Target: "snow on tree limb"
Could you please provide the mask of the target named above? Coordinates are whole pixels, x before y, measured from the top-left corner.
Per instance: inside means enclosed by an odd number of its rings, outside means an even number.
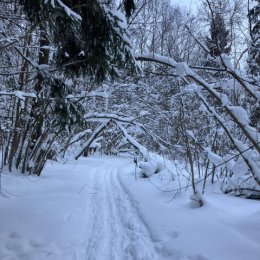
[[[176,72],[178,76],[183,77],[190,76],[188,75],[192,74],[192,72],[189,67],[185,62],[178,62],[180,63],[176,63],[175,66]]]
[[[176,70],[181,74],[179,76],[184,79],[187,84],[186,77],[194,81],[200,85],[212,95],[215,99],[219,101],[219,103],[223,105],[223,107],[231,118],[242,131],[246,137],[250,140],[256,150],[260,153],[260,146],[258,142],[258,134],[256,136],[255,132],[257,133],[259,132],[254,128],[250,126],[250,130],[244,125],[242,121],[236,110],[226,104],[230,103],[226,99],[224,106],[222,103],[222,95],[215,90],[212,86],[203,79],[193,70],[191,70],[187,64],[180,63],[176,63],[173,59],[163,56],[155,54],[144,54],[146,55],[141,55],[137,58],[138,60],[151,61],[155,62],[172,67],[173,68],[180,68]],[[232,77],[240,83],[240,81],[245,84],[241,84],[245,89],[248,93],[248,88],[246,87],[249,83],[243,81],[236,73],[232,72]],[[254,94],[253,92],[253,97],[258,98]],[[241,111],[244,110],[241,106]],[[248,112],[246,112],[246,110],[244,114]]]
[[[90,137],[86,142],[78,153],[75,157],[75,160],[78,160],[80,156],[84,153],[85,150],[89,148],[91,144],[98,136],[107,126],[109,124],[110,120],[108,120],[104,122],[99,125],[94,131]]]
[[[160,55],[158,54],[153,53],[151,54],[143,54],[136,56],[136,60],[145,61],[151,61],[163,64],[163,65],[167,65],[172,67],[176,67],[174,66],[178,63],[175,60],[169,57]]]
[[[20,99],[24,100],[26,97],[35,98],[37,97],[35,93],[28,93],[21,91],[15,91],[11,92],[7,91],[0,91],[0,95],[9,96],[14,96]]]
[[[223,54],[219,57],[222,66],[225,68],[226,72],[232,76],[235,80],[239,82],[241,86],[245,89],[246,92],[258,102],[259,102],[260,98],[260,91],[259,87],[254,86],[249,83],[249,79],[244,78],[236,69],[234,69],[230,61],[230,59],[227,55]]]
[[[49,1],[50,2],[52,7],[55,8],[57,7],[55,3],[56,1],[58,5],[59,6],[64,10],[64,11],[71,19],[81,21],[82,19],[82,17],[78,14],[76,13],[72,10],[60,0],[45,0],[44,2],[46,5]]]
[[[197,94],[207,109],[214,117],[220,124],[222,126],[229,138],[232,143],[241,156],[245,163],[248,167],[250,170],[252,174],[254,179],[259,186],[260,184],[260,170],[257,166],[254,161],[256,159],[255,157],[253,161],[251,156],[244,152],[246,148],[242,145],[241,141],[238,141],[228,129],[224,120],[216,111],[213,107],[209,105],[205,98],[199,93]],[[260,161],[259,154],[255,156],[258,156],[258,161]]]
[[[84,119],[87,121],[104,122],[108,120],[113,120],[113,121],[132,125],[138,127],[144,131],[145,133],[149,134],[152,138],[157,140],[165,146],[168,147],[172,146],[168,143],[168,142],[164,140],[157,135],[148,130],[148,129],[142,124],[135,121],[139,118],[133,117],[125,117],[119,116],[115,114],[101,113],[89,113],[84,116]]]
[[[128,134],[126,129],[123,127],[121,123],[117,122],[116,123],[122,132],[123,134],[130,144],[134,146],[142,155],[145,160],[148,161],[150,160],[149,154],[147,148],[146,148],[136,141],[132,136]]]
[[[113,119],[115,121],[120,121],[120,122],[132,124],[133,122],[136,118],[132,117],[124,118],[126,117],[121,117],[115,114],[99,113],[89,113],[84,116],[85,120],[90,121],[105,121]],[[137,124],[136,122],[135,124]]]

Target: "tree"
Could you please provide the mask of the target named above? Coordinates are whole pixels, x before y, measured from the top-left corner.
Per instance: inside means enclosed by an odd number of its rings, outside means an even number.
[[[210,23],[210,37],[207,37],[206,44],[209,50],[211,55],[216,57],[220,55],[221,54],[227,54],[231,51],[231,47],[229,43],[229,30],[227,30],[224,20],[224,19],[221,13],[213,13],[212,15],[212,19]]]
[[[244,23],[244,19],[243,18],[246,14],[245,6],[243,0],[204,0],[203,4],[200,8],[199,17],[200,21],[205,25],[206,31],[209,27],[209,34],[205,40],[205,44],[209,52],[209,55],[219,56],[220,53],[225,53],[231,56],[235,66],[239,66],[240,55],[244,56],[243,55],[244,41],[245,36],[243,31],[241,29]],[[234,62],[236,59],[236,63]]]
[[[47,159],[55,156],[55,145],[65,140],[71,135],[88,124],[84,119],[85,108],[82,100],[89,98],[83,92],[90,89],[84,86],[89,82],[95,84],[116,74],[118,66],[122,68],[129,64],[135,67],[135,62],[129,39],[126,20],[121,12],[115,10],[115,4],[111,1],[104,2],[96,1],[44,1],[40,0],[36,1],[21,0],[21,1],[7,1],[1,2],[0,30],[1,44],[4,59],[1,60],[1,83],[7,88],[0,91],[1,97],[5,95],[5,99],[0,99],[1,110],[7,119],[5,128],[0,130],[3,135],[2,149],[3,155],[1,159],[11,172],[15,168],[24,173],[40,175]],[[15,69],[13,73],[4,69],[11,67]],[[4,108],[5,101],[9,105],[8,109]],[[133,6],[127,6],[128,10],[132,10]],[[16,14],[22,21],[18,20]],[[22,6],[22,11],[18,3]],[[76,85],[80,82],[81,86]]]
[[[260,76],[260,37],[259,33],[260,29],[260,0],[254,0],[253,3],[254,1],[253,7],[249,10],[248,15],[249,23],[250,35],[250,39],[248,49],[248,59],[249,71],[252,75],[256,76]]]
[[[251,10],[248,5],[248,10],[249,29],[250,39],[248,45],[248,62],[249,72],[254,79],[256,88],[258,84],[258,88],[259,90],[259,85],[260,79],[259,81],[260,73],[260,33],[259,35],[260,29],[260,0],[254,0]],[[260,112],[259,101],[258,103],[252,106],[252,113],[250,118],[251,122],[250,122],[252,126],[257,127],[255,128],[260,129]],[[249,1],[248,4],[249,6]]]
[[[75,74],[86,73],[98,80],[103,80],[107,74],[111,75],[115,74],[115,65],[124,65],[129,61],[134,65],[134,57],[132,56],[129,38],[126,28],[127,24],[120,12],[112,9],[112,1],[84,0],[70,1],[72,0],[58,1],[45,1],[39,0],[35,1],[29,0],[19,0],[32,23],[41,27],[52,41],[57,50],[55,54],[58,66],[63,66],[65,71],[70,75]],[[128,16],[131,14],[135,7],[133,0],[127,0],[123,3]]]

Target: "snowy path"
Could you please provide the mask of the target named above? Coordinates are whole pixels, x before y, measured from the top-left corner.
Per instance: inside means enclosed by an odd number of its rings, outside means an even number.
[[[226,196],[213,190],[205,196],[206,204],[201,208],[190,208],[189,203],[189,191],[172,200],[172,193],[164,193],[155,188],[147,179],[141,179],[135,180],[133,162],[131,158],[97,157],[81,158],[78,162],[73,161],[63,165],[58,163],[49,163],[41,177],[4,174],[2,178],[3,193],[0,197],[0,260],[260,260],[260,206],[259,201],[253,201]],[[152,181],[162,185],[166,179],[161,174],[157,174],[152,177]]]
[[[117,169],[114,169],[113,165],[108,166],[109,171],[103,171],[104,168],[96,171],[91,174],[90,181],[88,185],[89,189],[94,191],[87,202],[89,210],[88,227],[89,227],[88,238],[86,242],[86,259],[98,259],[131,260],[135,259],[148,260],[158,259],[155,251],[153,247],[153,243],[150,237],[149,232],[143,223],[136,210],[133,202],[118,180],[117,173],[118,175]]]
[[[6,199],[0,197],[0,209],[9,208],[3,215],[0,224],[0,260],[117,260],[154,260],[161,259],[154,248],[154,243],[150,237],[150,233],[140,217],[134,203],[121,184],[118,178],[119,170],[130,161],[125,159],[113,160],[103,160],[99,158],[82,159],[78,162],[67,165],[48,165],[42,178],[26,178],[22,176],[4,176],[4,186],[8,187],[8,191],[19,196],[8,195]]]

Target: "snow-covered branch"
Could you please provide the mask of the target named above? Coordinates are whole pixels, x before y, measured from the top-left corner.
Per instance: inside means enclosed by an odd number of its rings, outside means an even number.
[[[23,100],[27,97],[28,98],[35,98],[37,97],[35,93],[28,93],[21,91],[15,91],[11,92],[7,91],[0,91],[0,97],[1,95],[4,96],[14,96],[22,100]]]
[[[124,123],[133,124],[133,123],[136,118],[132,117],[122,117],[115,114],[99,113],[89,113],[84,116],[85,120],[90,121],[105,121],[112,120]],[[135,124],[137,124],[136,122]]]
[[[130,135],[128,134],[126,129],[124,128],[120,122],[116,122],[116,123],[122,132],[124,136],[128,141],[128,142],[132,145],[142,154],[143,158],[147,161],[149,161],[150,157],[149,159],[149,154],[147,149],[138,142]]]
[[[107,126],[109,124],[110,120],[108,120],[102,123],[94,130],[92,134],[86,142],[82,147],[80,151],[75,157],[75,160],[79,160],[77,159],[89,148],[91,144],[98,136]]]
[[[256,150],[260,153],[260,146],[258,142],[260,138],[259,133],[255,128],[249,126],[249,122],[245,125],[245,121],[240,117],[241,113],[238,113],[237,109],[233,106],[229,106],[227,100],[223,104],[223,98],[222,94],[217,92],[212,86],[203,79],[193,70],[185,63],[183,62],[178,63],[174,60],[170,58],[163,56],[155,54],[148,54],[144,55],[141,55],[136,59],[146,61],[151,61],[166,65],[176,69],[176,73],[182,78],[188,78],[192,80],[201,86],[213,96],[222,106],[228,114],[245,135],[250,141],[253,145]],[[248,113],[241,107],[239,107],[240,112],[243,111],[242,115]],[[235,74],[234,78],[237,79],[237,77]],[[248,85],[245,81],[245,84]]]
[[[222,127],[224,129],[230,140],[240,155],[243,159],[245,163],[250,170],[256,182],[260,185],[260,172],[252,157],[252,153],[245,153],[244,151],[246,150],[244,145],[242,145],[241,141],[237,140],[230,131],[227,127],[224,120],[222,118],[216,111],[213,107],[209,105],[206,99],[202,95],[198,93],[197,95],[203,103],[207,109],[214,117],[217,121]],[[260,158],[258,158],[258,161],[260,161]]]
[[[50,2],[50,3],[53,8],[57,8],[58,7],[62,8],[67,15],[68,16],[72,19],[78,21],[76,20],[81,21],[82,19],[80,15],[76,13],[72,10],[60,0],[45,0],[45,4],[49,2]]]

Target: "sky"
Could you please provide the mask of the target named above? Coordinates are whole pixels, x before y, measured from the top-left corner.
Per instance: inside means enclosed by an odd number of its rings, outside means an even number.
[[[184,6],[188,8],[195,8],[198,4],[199,3],[201,2],[197,0],[171,0],[173,4],[176,4]]]

